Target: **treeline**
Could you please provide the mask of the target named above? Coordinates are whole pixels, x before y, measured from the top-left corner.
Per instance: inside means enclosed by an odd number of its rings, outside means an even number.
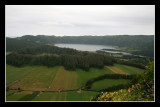
[[[117,61],[115,62],[121,64],[126,65],[133,66],[138,68],[145,69],[145,67],[149,62],[154,60],[154,58],[150,57],[151,58],[147,57],[143,57],[128,55],[123,55],[122,57],[118,58],[118,56],[115,60]]]
[[[82,36],[62,36],[64,37],[55,36],[39,35],[35,36],[29,35],[25,35],[20,38],[24,38],[29,39],[34,41],[38,41],[42,43],[67,43],[84,44],[94,44],[105,45],[122,46],[138,46],[149,43],[150,42],[154,40],[154,36],[152,35],[112,35],[106,36],[108,35],[104,36],[92,36],[88,35]]]
[[[135,50],[138,50],[136,51],[131,51],[131,53],[135,55],[139,55],[151,57],[154,57],[154,41],[150,41],[149,43],[144,44],[140,46],[134,47]]]
[[[146,48],[147,50],[152,48],[153,50],[154,40],[154,36],[152,35],[118,35],[100,36],[66,36],[61,36],[63,37],[56,36],[38,35],[37,36],[29,35],[23,35],[25,36],[14,38],[6,38],[7,46],[7,50],[14,50],[18,48],[25,47],[27,46],[29,42],[33,42],[31,44],[35,45],[42,44],[47,44],[64,43],[81,44],[92,44],[105,45],[109,45],[123,47],[137,47],[143,46],[143,47],[147,45],[147,44],[152,47],[150,48]]]
[[[142,57],[130,55],[122,55],[121,57],[117,57],[113,55],[110,56],[114,57],[114,62],[120,64],[132,66],[143,69],[145,69],[145,67],[149,62],[154,60],[154,58],[150,57],[151,58],[147,57]],[[109,55],[111,54],[101,51],[97,51],[95,52],[100,53],[105,55]]]
[[[131,87],[131,85],[127,83],[128,84],[122,84],[110,87],[109,87],[105,89],[102,89],[99,91],[103,92],[101,91],[106,92],[112,92],[122,89],[126,89],[130,87]]]
[[[131,79],[135,78],[135,75],[129,75],[115,74],[107,74],[100,76],[92,79],[86,82],[85,87],[84,85],[85,89],[90,89],[93,83],[100,80],[107,79]]]
[[[68,48],[62,48],[50,45],[40,45],[42,46],[37,46],[25,48],[15,51],[20,54],[30,54],[35,55],[43,53],[58,54],[58,55],[63,54],[70,54],[71,55],[81,53],[81,52],[74,49]]]
[[[128,61],[122,60],[116,60],[116,63],[126,65],[133,66],[138,68],[145,69],[145,64],[144,63],[140,63],[135,61],[129,60]]]
[[[8,38],[7,36],[6,41],[6,51],[14,51],[24,48],[29,47],[42,45],[42,43],[38,42],[36,42],[30,39],[16,38]]]
[[[84,71],[88,71],[90,67],[103,68],[105,64],[106,65],[113,65],[114,61],[112,57],[106,55],[94,53],[85,52],[81,52],[71,49],[64,49],[52,46],[48,46],[50,47],[48,48],[45,46],[41,46],[39,47],[34,47],[30,48],[22,49],[16,52],[12,52],[11,54],[7,55],[6,59],[6,63],[12,65],[19,67],[27,65],[42,65],[50,67],[61,65],[65,67],[65,69],[70,70],[75,70],[76,68],[80,68],[86,70]],[[45,53],[53,53],[50,55],[46,55],[38,56],[37,54],[42,52]],[[69,50],[74,50],[72,51],[67,51]],[[56,51],[54,49],[55,47]],[[56,54],[58,55],[53,55]],[[53,47],[53,51],[52,49]],[[45,47],[47,48],[44,48]],[[44,51],[45,50],[47,51]]]

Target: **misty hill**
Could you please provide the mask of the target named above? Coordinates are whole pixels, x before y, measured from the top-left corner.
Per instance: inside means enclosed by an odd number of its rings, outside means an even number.
[[[34,36],[30,35],[26,35],[21,37],[22,38],[28,39],[42,43],[52,43],[50,44],[59,43],[68,43],[85,44],[95,44],[104,45],[121,46],[119,47],[126,46],[139,46],[147,43],[155,41],[154,40],[154,36],[152,35],[147,36],[145,35],[137,35],[131,36],[133,35],[121,35],[105,36],[64,36],[60,37],[58,36],[50,36],[40,35]]]
[[[105,45],[109,45],[121,47],[128,47],[135,51],[132,51],[130,52],[139,55],[143,55],[153,57],[154,55],[154,36],[152,35],[120,35],[102,36],[61,36],[63,37],[57,36],[39,35],[35,36],[31,35],[23,35],[25,36],[14,38],[6,38],[6,50],[9,51],[14,51],[23,48],[28,47],[41,45],[48,44],[64,43],[77,44],[88,44]]]

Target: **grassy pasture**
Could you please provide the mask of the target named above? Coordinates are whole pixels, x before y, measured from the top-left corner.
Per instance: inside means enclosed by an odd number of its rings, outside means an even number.
[[[98,93],[99,92],[85,91],[81,91],[81,93],[79,93],[76,91],[60,92],[42,92],[40,93],[28,91],[21,91],[23,92],[18,92],[15,94],[13,94],[9,96],[7,96],[7,101],[89,101],[91,97],[95,97]]]
[[[33,100],[34,101],[89,101],[92,95],[94,98],[98,93],[99,92],[85,91],[80,92],[82,93],[77,93],[77,91],[70,91],[66,92],[45,92],[41,94],[40,95],[35,97]]]
[[[87,72],[86,72],[80,69],[77,69],[76,72],[78,75],[78,83],[79,87],[83,86],[87,81],[93,78],[106,74],[111,74],[115,73],[113,72],[106,67],[102,68],[104,69],[90,68],[91,69]]]
[[[50,68],[43,66],[32,66],[23,67],[19,68],[8,65],[6,65],[6,72],[7,82],[7,86],[12,89],[17,89],[19,88],[23,90],[38,91],[46,91],[44,90],[52,91],[56,91],[60,88],[62,88],[64,90],[69,90],[76,89],[80,88],[83,84],[89,80],[89,79],[97,77],[101,75],[109,73],[114,73],[107,68],[101,69],[91,68],[89,72],[86,72],[80,69],[78,69],[75,71],[69,71],[65,70],[62,66],[58,66]]]
[[[59,67],[49,68],[42,66],[34,66],[30,72],[22,78],[21,79],[21,80],[12,85],[9,86],[9,88],[13,89],[17,89],[19,88],[23,90],[38,91],[43,91],[47,89],[51,83],[54,78],[55,74],[56,74],[57,70]],[[12,68],[12,72],[15,72],[14,68],[13,70]],[[20,73],[21,75],[21,72],[17,72]],[[12,76],[11,78],[13,78]],[[7,74],[8,76],[8,73]]]
[[[99,90],[103,89],[114,86],[128,83],[130,80],[122,79],[103,79],[105,80],[101,80],[93,83],[91,89],[92,90]],[[113,86],[113,84],[114,84],[114,85]]]
[[[48,91],[57,91],[58,89],[67,90],[77,89],[78,88],[77,83],[77,78],[78,76],[76,72],[70,71],[65,70],[64,67],[59,67],[59,68],[53,81],[50,85],[50,89],[49,87]]]
[[[33,70],[34,70],[34,67],[26,66],[28,67],[20,67],[20,68],[9,65],[6,65],[6,86],[8,86],[17,82],[20,80],[21,80]]]
[[[122,74],[127,75],[129,74],[120,69],[114,66],[107,66],[107,68],[108,68],[113,72],[118,74]]]
[[[139,68],[134,67],[126,65],[116,64],[113,65],[118,68],[127,73],[132,74],[142,73],[144,70]]]
[[[25,96],[29,94],[13,94],[15,95],[11,95],[6,97],[6,101],[19,101],[19,99],[23,98]]]
[[[113,74],[117,72],[117,73],[134,74],[139,73],[144,71],[141,69],[129,66],[117,64],[114,65],[111,70],[110,67],[106,66],[102,69],[92,68],[87,72],[86,72],[81,69],[76,69],[76,71],[70,71],[66,70],[61,66],[57,66],[49,68],[44,66],[28,66],[19,68],[8,65],[6,65],[6,86],[10,88],[11,89],[17,89],[19,88],[26,91],[18,92],[18,90],[11,90],[7,91],[6,95],[6,100],[9,101],[25,100],[40,101],[88,101],[92,95],[94,98],[98,92],[85,91],[81,91],[81,93],[77,93],[77,91],[56,92],[41,92],[41,91],[56,91],[60,88],[62,88],[62,90],[67,90],[78,89],[81,87],[89,80],[105,74]],[[109,87],[115,85],[128,82],[127,80],[119,80],[103,79],[105,80],[95,82],[92,87],[92,89],[98,90],[100,89]],[[33,93],[36,91],[40,91],[40,92],[41,93]]]
[[[61,93],[57,92],[45,92],[43,93],[42,93],[37,96],[32,100],[35,101],[66,101],[66,96],[67,92],[59,92]]]
[[[80,92],[82,93],[78,93],[75,91],[71,92],[68,92],[67,95],[67,101],[89,101],[91,97],[95,97],[98,93],[99,92],[85,91]]]

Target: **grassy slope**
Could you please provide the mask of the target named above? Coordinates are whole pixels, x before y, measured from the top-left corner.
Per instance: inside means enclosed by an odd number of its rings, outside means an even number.
[[[6,69],[7,85],[9,85],[12,83],[14,84],[9,87],[15,89],[16,89],[20,87],[21,89],[26,90],[40,91],[44,90],[48,90],[57,91],[57,88],[53,88],[52,89],[53,83],[55,87],[62,88],[66,90],[80,88],[82,84],[83,84],[87,81],[92,78],[94,78],[107,73],[111,73],[113,72],[106,68],[105,68],[101,70],[95,68],[91,68],[89,72],[86,72],[80,69],[77,69],[75,73],[75,71],[69,71],[65,70],[62,66],[58,66],[50,68],[48,68],[44,66],[36,66],[30,67],[30,66],[19,68],[8,65],[6,65]],[[14,82],[17,80],[19,80],[18,82]],[[48,89],[50,85],[50,87],[52,88]],[[62,86],[64,87],[61,87]]]
[[[79,77],[78,78],[78,83],[79,87],[83,85],[89,80],[93,78],[97,77],[101,75],[108,74],[112,74],[113,72],[106,67],[103,68],[105,69],[100,69],[102,70],[95,68],[90,68],[89,72],[86,72],[80,69],[77,69],[76,71]]]
[[[114,64],[114,66],[122,70],[127,73],[132,74],[141,73],[145,70],[142,69],[130,66],[117,64]]]
[[[94,98],[98,93],[99,92],[84,91],[80,92],[82,93],[78,93],[75,91],[70,91],[68,92],[59,92],[61,93],[57,92],[47,92],[43,93],[38,96],[37,96],[32,100],[35,101],[89,101],[92,95]]]
[[[77,73],[72,71],[68,71],[63,68],[65,67],[59,67],[59,68],[53,81],[50,85],[50,88],[47,90],[52,91],[56,91],[60,88],[64,89],[62,90],[68,90],[75,89],[79,88],[77,86]]]
[[[104,69],[101,69],[91,68],[89,72],[86,72],[80,69],[76,69],[76,71],[69,71],[65,70],[62,66],[58,66],[50,68],[48,68],[44,66],[36,66],[30,67],[30,66],[19,68],[8,65],[6,65],[6,68],[7,86],[11,85],[11,86],[16,88],[20,87],[21,89],[28,90],[40,91],[45,90],[49,90],[49,86],[56,85],[62,87],[67,90],[72,89],[79,88],[86,82],[90,79],[93,78],[97,77],[104,74],[112,74],[113,72],[105,66]],[[34,97],[33,100],[38,101],[66,101],[64,100],[70,101],[74,101],[72,100],[79,101],[84,101],[89,100],[91,96],[95,96],[98,92],[90,92],[82,91],[82,93],[78,93],[75,91],[71,91],[73,92],[60,92],[62,93],[54,92],[46,92],[42,93],[39,95]],[[9,100],[13,101],[25,98],[29,94],[25,93],[19,92],[19,94],[9,94],[13,92],[8,91],[7,94],[7,100]],[[113,81],[116,85],[117,80],[104,80],[100,81],[99,81],[92,86],[96,89],[100,88],[104,88],[103,87],[105,83],[105,87],[111,86],[113,83]],[[143,70],[133,67],[126,66],[124,65],[120,65],[116,64],[115,66],[120,69],[124,71],[129,73],[133,73],[142,72]],[[16,84],[15,80],[20,80]],[[127,81],[120,80],[120,82],[125,82]],[[109,83],[106,85],[107,81]],[[15,84],[13,85],[10,84]]]
[[[18,68],[13,66],[7,65],[6,66],[6,85],[8,86],[16,82],[16,80],[21,80],[33,70],[35,69],[31,67],[26,66],[28,67],[24,67]]]
[[[19,87],[24,90],[39,91],[46,90],[49,86],[53,79],[57,71],[58,67],[50,68],[49,68],[42,66],[35,66],[32,68],[34,68],[30,73],[29,71],[28,75],[24,76],[19,82],[10,86],[10,88],[17,89]],[[13,71],[11,72],[14,72],[14,69],[12,69]]]
[[[113,83],[116,87],[116,85],[125,84],[129,82],[129,80],[123,79],[116,79],[118,80],[114,79],[105,79],[103,80],[99,80],[101,81],[94,82],[91,88],[93,90],[99,90],[104,89],[110,87],[114,86],[113,85]]]

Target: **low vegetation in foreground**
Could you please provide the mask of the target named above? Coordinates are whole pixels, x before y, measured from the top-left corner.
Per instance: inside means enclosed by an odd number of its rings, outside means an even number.
[[[134,78],[131,83],[133,84],[134,82],[134,85],[133,85],[127,89],[122,89],[118,91],[110,92],[105,92],[102,94],[100,94],[95,98],[92,97],[90,100],[93,101],[154,101],[154,62],[150,62],[150,63],[146,68],[145,72],[142,74],[138,75],[138,77]]]

